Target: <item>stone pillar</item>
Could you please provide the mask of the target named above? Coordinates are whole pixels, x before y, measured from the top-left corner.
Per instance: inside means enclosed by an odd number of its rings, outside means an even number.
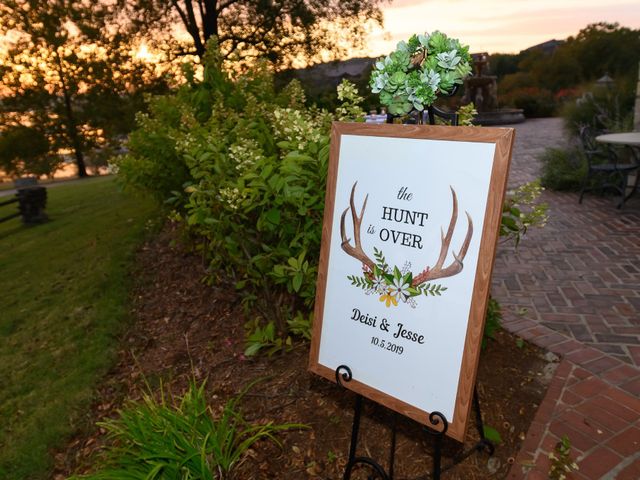
[[[636,93],[634,113],[634,131],[640,131],[640,63],[639,65],[639,71],[637,84]]]

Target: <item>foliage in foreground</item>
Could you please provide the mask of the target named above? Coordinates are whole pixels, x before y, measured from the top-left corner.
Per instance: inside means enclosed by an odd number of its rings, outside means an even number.
[[[154,479],[196,479],[209,480],[230,478],[234,470],[244,459],[246,453],[256,442],[266,439],[280,445],[276,437],[277,433],[284,430],[306,428],[299,424],[253,424],[245,420],[239,408],[240,401],[251,385],[226,403],[217,419],[207,401],[204,383],[197,385],[193,380],[183,397],[174,397],[162,387],[160,399],[156,399],[151,393],[145,393],[139,402],[132,401],[120,413],[120,417],[99,424],[107,430],[111,441],[110,446],[104,449],[98,472],[81,478],[89,480]]]
[[[554,449],[548,456],[550,461],[549,478],[551,480],[565,480],[572,471],[580,470],[575,461],[571,457],[571,444],[569,439],[565,434],[560,441],[555,445]]]
[[[0,313],[0,466],[0,478],[10,480],[45,478],[51,465],[50,451],[72,432],[82,426],[82,411],[91,402],[94,386],[110,366],[115,354],[116,340],[126,318],[130,282],[127,274],[134,249],[144,235],[147,219],[155,215],[156,209],[151,199],[124,194],[117,189],[113,179],[102,178],[50,189],[47,213],[51,219],[48,223],[27,228],[16,219],[0,225],[0,289],[3,298]]]
[[[259,68],[232,79],[222,67],[222,61],[214,43],[210,43],[202,82],[189,75],[190,81],[173,95],[151,99],[149,115],[139,115],[139,128],[131,135],[130,154],[117,161],[121,178],[127,183],[151,190],[157,198],[166,200],[174,206],[172,218],[182,223],[209,267],[209,281],[223,286],[240,297],[249,315],[247,326],[247,354],[254,354],[261,350],[271,353],[291,345],[293,336],[309,338],[320,248],[328,163],[330,124],[332,120],[361,120],[364,115],[359,105],[362,99],[353,85],[345,82],[337,88],[341,104],[334,114],[305,105],[304,93],[298,83],[292,82],[279,93],[275,92],[272,77],[268,71]],[[508,201],[503,212],[503,234],[518,240],[528,227],[544,219],[544,206],[535,206],[538,190],[533,185],[527,194],[519,191]],[[471,115],[472,105],[462,112],[463,121]]]

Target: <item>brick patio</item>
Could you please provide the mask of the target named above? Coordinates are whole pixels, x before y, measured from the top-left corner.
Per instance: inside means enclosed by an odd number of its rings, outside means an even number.
[[[578,194],[545,191],[542,199],[549,204],[549,223],[544,229],[531,230],[517,250],[509,245],[500,245],[493,278],[493,294],[504,307],[504,328],[559,355],[562,359],[508,478],[513,479],[546,479],[549,466],[548,454],[563,435],[568,435],[580,470],[569,477],[576,479],[640,479],[640,195],[628,202],[622,211],[616,209],[612,198],[586,195],[582,205],[578,205]],[[509,182],[511,188],[539,176],[538,156],[546,147],[565,144],[560,119],[535,119],[516,126],[516,142]]]

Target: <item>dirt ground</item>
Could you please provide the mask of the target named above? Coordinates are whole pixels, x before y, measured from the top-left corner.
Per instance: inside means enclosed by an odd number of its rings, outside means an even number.
[[[309,344],[299,344],[281,356],[247,358],[243,355],[244,319],[237,301],[225,291],[203,284],[205,270],[199,258],[171,245],[175,233],[166,230],[139,250],[135,272],[137,286],[133,295],[132,324],[122,339],[117,363],[99,387],[93,407],[84,420],[85,425],[63,450],[55,453],[55,470],[51,478],[59,479],[89,470],[96,453],[105,442],[103,431],[94,426],[96,421],[115,415],[125,399],[140,397],[145,380],[155,387],[162,380],[175,394],[181,394],[192,376],[199,380],[206,379],[213,406],[221,405],[255,379],[262,379],[243,399],[242,408],[247,420],[304,423],[311,429],[281,433],[282,449],[265,441],[256,445],[236,472],[237,479],[341,479],[347,461],[355,397],[334,384],[307,372]],[[497,430],[502,439],[491,458],[485,453],[475,454],[442,475],[446,479],[480,479],[505,478],[546,389],[555,365],[544,358],[545,352],[500,331],[481,354],[477,386],[485,424]],[[398,430],[395,479],[422,478],[431,470],[431,440],[419,424],[398,416]],[[392,414],[381,407],[365,402],[358,455],[366,455],[387,466]],[[443,465],[449,463],[451,455],[460,452],[461,444],[447,440]],[[471,421],[464,447],[472,446],[479,437]],[[362,471],[351,478],[364,478]]]

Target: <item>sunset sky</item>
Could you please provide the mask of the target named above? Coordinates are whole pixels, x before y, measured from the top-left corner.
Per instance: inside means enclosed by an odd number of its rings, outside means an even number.
[[[507,53],[516,53],[526,48],[551,39],[564,39],[577,33],[588,24],[601,21],[618,22],[622,26],[636,29],[640,28],[640,0],[428,0],[395,0],[390,4],[383,7],[385,19],[384,28],[373,31],[368,44],[368,55],[373,56],[385,55],[394,49],[397,42],[408,38],[411,34],[440,30],[450,36],[457,37],[464,43],[470,45],[472,52]]]

